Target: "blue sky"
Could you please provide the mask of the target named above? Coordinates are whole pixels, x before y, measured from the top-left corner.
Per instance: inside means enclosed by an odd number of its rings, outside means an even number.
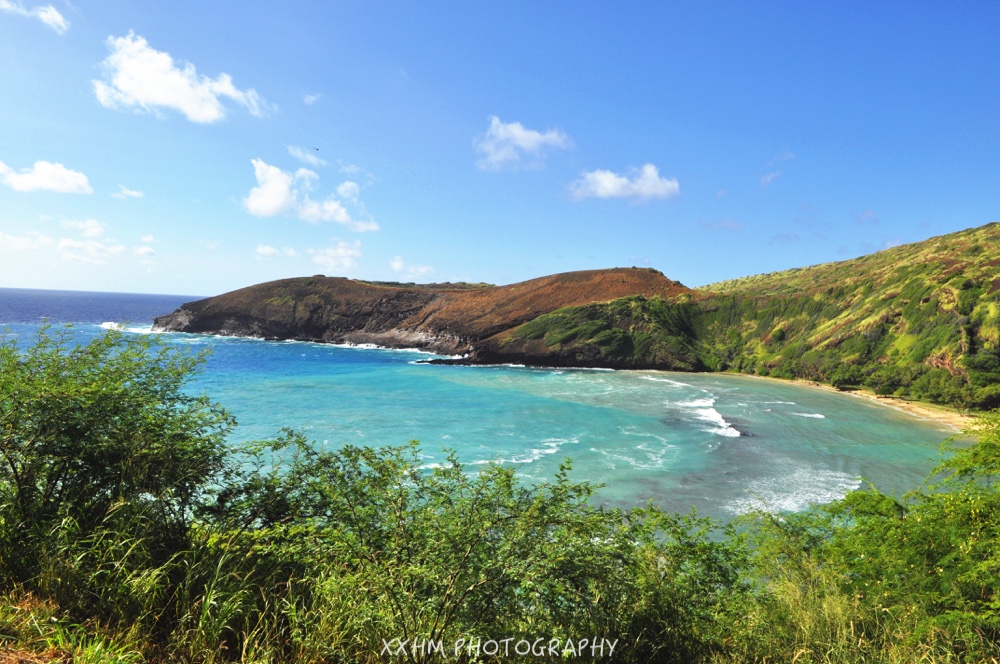
[[[266,280],[319,273],[374,280],[514,282],[561,271],[621,266],[652,266],[692,287],[728,278],[842,259],[1000,219],[1000,3],[481,2],[477,3],[90,1],[0,0],[0,286],[210,295]]]

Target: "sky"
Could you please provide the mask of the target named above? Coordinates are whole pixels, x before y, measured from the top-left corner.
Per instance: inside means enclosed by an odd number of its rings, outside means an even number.
[[[628,266],[653,267],[691,287],[736,277],[843,259],[1000,220],[1000,2],[883,2],[435,2],[237,1],[0,0],[0,287],[212,295],[268,280],[314,274],[383,281],[512,283],[558,272]]]

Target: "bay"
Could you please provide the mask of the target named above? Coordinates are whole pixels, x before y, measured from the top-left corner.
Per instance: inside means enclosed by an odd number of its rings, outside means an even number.
[[[233,441],[274,437],[282,426],[301,430],[319,445],[397,445],[418,439],[426,464],[441,463],[452,448],[471,470],[491,460],[513,465],[526,482],[550,480],[566,458],[572,459],[572,479],[604,483],[594,499],[606,504],[625,507],[654,502],[670,510],[686,512],[694,505],[701,514],[727,519],[753,508],[795,510],[837,498],[866,481],[898,494],[917,487],[936,462],[939,443],[952,432],[942,426],[856,398],[793,384],[726,375],[659,372],[444,366],[422,363],[431,356],[420,352],[168,333],[163,340],[192,351],[209,350],[212,355],[189,389],[207,394],[231,410],[239,422]],[[0,322],[10,334],[25,342],[44,320],[72,323],[81,342],[120,322],[132,334],[148,334],[152,316],[164,314],[195,297],[81,293],[0,289]]]

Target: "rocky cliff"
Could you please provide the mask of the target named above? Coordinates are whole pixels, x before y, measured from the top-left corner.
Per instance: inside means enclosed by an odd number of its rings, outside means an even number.
[[[206,333],[274,339],[286,339],[421,348],[444,354],[469,354],[473,360],[489,339],[549,312],[566,307],[581,306],[636,295],[672,298],[692,291],[652,269],[618,268],[557,274],[506,286],[455,284],[414,285],[367,282],[321,276],[287,279],[255,285],[206,299],[184,304],[179,310],[154,320],[154,330]]]

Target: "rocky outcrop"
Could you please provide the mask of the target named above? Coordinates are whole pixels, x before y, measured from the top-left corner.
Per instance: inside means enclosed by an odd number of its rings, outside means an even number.
[[[419,348],[448,355],[468,355],[473,361],[489,339],[554,310],[635,295],[671,297],[691,291],[654,270],[638,268],[619,268],[558,274],[506,286],[453,284],[419,285],[374,283],[322,276],[287,279],[257,285],[184,305],[175,312],[155,319],[154,330],[359,344],[369,343],[387,347]]]

